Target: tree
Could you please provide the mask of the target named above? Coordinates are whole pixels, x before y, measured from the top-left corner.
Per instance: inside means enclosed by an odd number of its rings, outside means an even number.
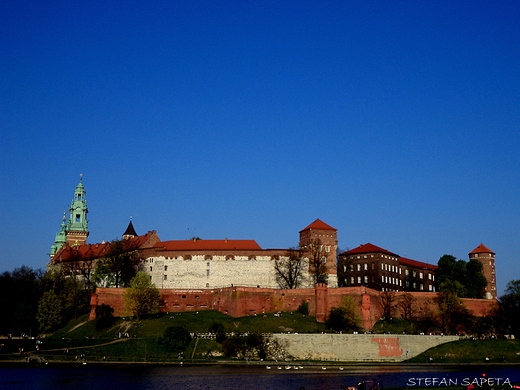
[[[63,299],[52,290],[44,293],[40,300],[36,317],[39,323],[40,329],[43,332],[47,332],[58,327],[64,323],[65,318],[63,313],[64,307]]]
[[[394,300],[395,302],[395,292],[389,291],[385,291],[380,294],[380,296],[383,312],[383,316],[385,320],[390,321],[393,316],[395,309]]]
[[[104,259],[99,262],[102,263],[98,265],[99,270],[96,275],[97,281],[107,277],[115,287],[126,287],[137,273],[141,260],[138,255],[137,248],[129,248],[127,240],[118,240],[111,243],[110,247]]]
[[[305,316],[309,314],[309,305],[307,301],[303,300],[302,301],[298,308],[297,307],[297,312]]]
[[[38,303],[42,295],[42,283],[43,271],[33,269],[24,265],[15,269],[11,272],[6,271],[0,274],[0,313],[2,313],[2,319],[0,322],[0,334],[8,334],[23,333],[30,334],[38,332],[38,323],[36,319],[36,315],[38,307]]]
[[[158,313],[160,309],[160,293],[156,286],[151,282],[150,277],[147,273],[141,271],[130,281],[130,285],[123,294],[124,304],[126,309],[139,319],[146,317],[148,315]]]
[[[484,298],[485,294],[485,288],[487,284],[486,278],[483,274],[483,267],[481,262],[476,259],[471,259],[468,263],[462,260],[458,260],[453,256],[449,255],[445,255],[440,258],[438,263],[437,278],[438,291],[443,292],[446,288],[453,289],[454,283],[458,283],[458,287],[456,293],[459,297],[470,298]]]
[[[506,287],[505,294],[499,298],[499,300],[502,306],[505,317],[506,318],[511,330],[511,333],[515,335],[515,337],[520,337],[520,280],[513,280],[508,283]]]
[[[471,259],[466,263],[465,286],[467,291],[466,294],[466,298],[476,298],[481,299],[485,297],[485,287],[487,286],[488,282],[486,278],[483,273],[483,265],[479,260],[475,259]]]
[[[185,329],[181,327],[177,326],[170,326],[164,331],[163,336],[159,337],[158,343],[163,346],[170,351],[175,352],[180,352],[184,351],[192,339],[190,333]]]
[[[316,238],[317,239],[312,239],[305,249],[309,256],[309,272],[313,274],[314,282],[317,283],[327,283],[328,273],[327,261],[329,254],[326,250],[320,239]]]
[[[216,338],[216,341],[221,344],[225,341],[227,337],[224,326],[222,323],[214,322],[210,327],[209,332],[215,334]]]
[[[456,293],[455,290],[446,290],[446,291],[438,293],[436,300],[439,307],[440,326],[444,332],[453,334],[464,333],[470,328],[473,316]],[[449,282],[445,282],[447,285]]]
[[[403,293],[399,298],[398,302],[398,306],[401,312],[401,318],[406,320],[410,323],[412,322],[414,313],[414,307],[417,300],[412,294],[408,293]]]
[[[332,307],[329,312],[329,315],[326,321],[326,326],[338,332],[346,330],[357,331],[362,328],[362,318],[359,312],[359,309],[351,296],[345,296],[342,301],[339,307]]]
[[[279,256],[274,259],[274,268],[276,281],[282,289],[294,289],[300,286],[304,279],[303,272],[306,265],[302,252],[298,249],[290,248],[284,256]]]
[[[100,330],[108,328],[114,324],[115,320],[113,315],[114,309],[109,305],[104,303],[95,307],[96,321],[96,330]]]

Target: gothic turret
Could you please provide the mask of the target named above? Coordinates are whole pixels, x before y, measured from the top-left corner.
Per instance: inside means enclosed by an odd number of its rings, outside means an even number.
[[[82,245],[86,244],[86,241],[89,234],[87,216],[88,210],[85,198],[86,191],[82,183],[82,175],[80,175],[80,182],[76,187],[69,211],[70,213],[66,231],[66,243],[71,246],[74,245]]]
[[[50,255],[52,260],[52,258],[66,242],[66,230],[67,226],[65,220],[66,222],[66,214],[64,211],[63,215],[62,222],[60,226],[60,231],[56,234],[55,241],[55,242],[51,247]]]

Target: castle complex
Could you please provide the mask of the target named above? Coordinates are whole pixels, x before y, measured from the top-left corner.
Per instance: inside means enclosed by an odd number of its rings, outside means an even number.
[[[131,220],[122,237],[123,250],[136,256],[141,269],[148,273],[152,281],[160,290],[180,291],[196,290],[201,292],[196,296],[206,298],[218,289],[239,288],[280,290],[281,286],[275,272],[274,263],[289,256],[290,249],[263,249],[253,240],[236,240],[230,239],[214,240],[199,239],[162,241],[154,230],[142,235],[137,235]],[[299,248],[295,250],[299,255],[303,266],[297,286],[305,296],[318,285],[326,286],[315,293],[349,288],[359,292],[363,290],[428,293],[434,294],[436,290],[436,274],[437,266],[405,258],[370,243],[365,244],[337,255],[337,229],[318,219],[299,232]],[[65,215],[50,253],[50,264],[87,264],[94,269],[98,260],[105,258],[112,244],[108,243],[87,244],[88,231],[86,191],[80,178],[69,211],[68,223]],[[483,272],[487,279],[486,299],[496,300],[496,283],[494,263],[495,254],[482,244],[469,253],[470,259],[478,259],[483,265]],[[107,282],[102,294],[109,294],[108,288],[113,287]],[[258,310],[269,308],[262,304]],[[180,307],[176,302],[172,309]],[[78,269],[82,267],[71,267],[68,269]]]

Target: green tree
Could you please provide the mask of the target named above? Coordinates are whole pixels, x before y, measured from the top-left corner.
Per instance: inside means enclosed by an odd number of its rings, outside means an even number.
[[[190,333],[185,329],[181,327],[177,326],[170,326],[164,331],[163,336],[159,337],[158,343],[163,346],[170,351],[175,352],[180,352],[184,351],[192,339]]]
[[[38,323],[36,319],[36,315],[38,307],[38,303],[43,294],[42,285],[43,270],[35,270],[26,266],[22,266],[14,269],[11,273],[7,271],[0,274],[0,313],[2,313],[2,320],[0,320],[0,334],[14,334],[25,333],[30,335],[38,332]]]
[[[309,306],[307,301],[303,300],[302,301],[297,310],[297,312],[305,316],[309,314]]]
[[[222,344],[224,342],[227,337],[225,331],[224,325],[223,324],[218,322],[213,322],[209,329],[209,332],[215,334],[216,336],[216,340],[217,342]]]
[[[508,283],[506,287],[505,294],[500,297],[499,300],[502,306],[504,315],[511,330],[511,333],[515,335],[515,337],[520,337],[520,280],[513,280]]]
[[[326,321],[326,326],[330,329],[337,331],[357,331],[362,329],[362,318],[357,305],[351,296],[345,296],[342,301],[340,307],[332,307],[329,312],[329,315]]]
[[[51,290],[44,293],[40,300],[36,317],[39,323],[40,329],[43,332],[47,332],[52,330],[63,324],[65,320],[64,311],[64,305],[63,298]]]
[[[483,273],[483,267],[481,262],[475,259],[471,259],[468,263],[462,260],[458,260],[453,256],[449,255],[445,255],[440,258],[438,263],[437,278],[438,291],[442,292],[448,292],[453,293],[453,287],[455,282],[459,285],[455,292],[459,297],[468,298],[484,298],[487,281]],[[452,290],[447,291],[447,288]]]
[[[481,299],[485,297],[485,287],[487,286],[488,282],[486,278],[483,273],[483,265],[478,259],[472,259],[466,263],[465,285],[466,289],[466,298],[476,298]]]
[[[95,310],[96,318],[96,330],[100,330],[108,328],[114,324],[115,320],[113,314],[114,310],[109,304],[103,304],[96,306]]]
[[[141,271],[130,281],[130,285],[123,294],[124,304],[126,309],[139,319],[141,319],[148,315],[158,313],[160,309],[160,293],[156,286],[151,282],[150,277],[147,273]]]

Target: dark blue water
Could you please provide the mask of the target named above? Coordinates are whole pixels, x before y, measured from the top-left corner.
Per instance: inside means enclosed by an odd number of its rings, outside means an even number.
[[[265,367],[186,366],[150,367],[97,367],[86,365],[55,368],[51,367],[35,368],[0,368],[0,388],[19,390],[29,389],[34,390],[52,389],[133,390],[200,389],[228,389],[297,390],[303,387],[307,390],[341,390],[341,385],[354,386],[364,377],[381,383],[386,387],[408,386],[423,387],[428,383],[447,384],[456,384],[462,386],[466,382],[480,381],[483,373],[496,382],[520,382],[520,367],[509,366],[489,367],[449,367],[427,366],[422,367],[404,366],[364,366],[346,367],[342,370],[337,367],[329,367],[325,370],[320,367],[306,367],[299,369],[272,366],[270,370]]]

